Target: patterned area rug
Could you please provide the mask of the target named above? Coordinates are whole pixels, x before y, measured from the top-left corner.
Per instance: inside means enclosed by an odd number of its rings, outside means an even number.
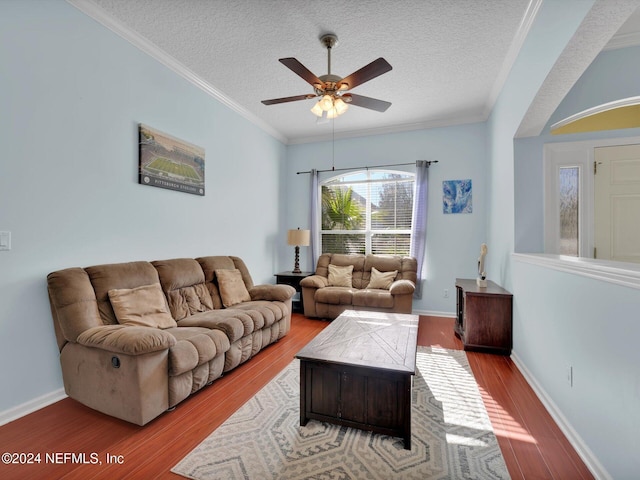
[[[299,425],[299,362],[295,360],[171,470],[175,473],[195,480],[224,479],[382,479],[509,479],[509,475],[464,351],[425,347],[418,347],[417,370],[412,391],[412,450],[405,450],[402,439],[311,420],[304,428]]]

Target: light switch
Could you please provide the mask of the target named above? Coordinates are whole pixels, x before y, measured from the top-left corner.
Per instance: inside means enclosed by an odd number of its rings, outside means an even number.
[[[11,232],[7,231],[0,231],[0,250],[11,250]]]

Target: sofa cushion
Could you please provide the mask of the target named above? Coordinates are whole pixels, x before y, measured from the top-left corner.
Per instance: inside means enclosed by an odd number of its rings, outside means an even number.
[[[213,303],[215,309],[223,308],[222,300],[220,295],[215,272],[219,269],[226,269],[230,270],[237,269],[240,271],[244,284],[249,292],[254,286],[253,281],[246,265],[241,258],[233,256],[209,256],[207,257],[201,257],[196,259],[199,263],[205,275],[205,282],[211,296]]]
[[[145,326],[159,328],[167,328],[176,327],[177,325],[169,312],[162,290],[159,284],[153,284],[136,287],[131,289],[112,289],[107,292],[118,323],[126,325]]]
[[[210,361],[214,358],[223,354],[229,350],[230,346],[228,338],[222,331],[211,329],[196,327],[180,327],[168,330],[175,337],[176,343],[169,350],[169,376],[176,376],[192,370],[198,366]]]
[[[163,260],[151,262],[158,272],[161,285],[165,293],[171,314],[175,320],[180,320],[190,315],[210,310],[214,308],[213,300],[205,283],[205,276],[197,260],[186,258]]]
[[[361,254],[322,254],[318,259],[315,274],[322,276],[328,279],[329,275],[328,269],[329,265],[342,266],[346,266],[353,265],[352,284],[353,288],[365,288],[368,281],[368,277],[365,282],[363,277],[365,268],[365,255]],[[386,268],[382,269],[379,270],[393,270]]]
[[[224,307],[230,307],[239,303],[252,300],[251,299],[250,295],[242,278],[241,272],[237,269],[230,270],[224,269],[218,269],[216,272],[216,276],[220,293]]]
[[[398,271],[395,281],[403,279],[411,281],[415,284],[417,279],[416,273],[417,271],[417,263],[415,258],[405,256],[383,255],[370,254],[366,256],[364,268],[365,272],[365,280],[368,275],[366,274],[374,267],[379,271],[384,272],[396,270]]]
[[[257,327],[253,317],[243,310],[232,309],[210,310],[212,311],[198,313],[185,318],[177,322],[179,327],[201,327],[223,331],[231,344],[245,336],[251,334]]]
[[[398,272],[397,270],[390,271],[386,272],[382,272],[378,271],[375,267],[372,267],[371,272],[371,278],[369,284],[367,288],[372,289],[381,289],[388,290],[393,282]]]
[[[391,293],[385,290],[357,290],[353,292],[352,303],[353,306],[357,306],[373,308],[393,308],[394,304],[394,299]]]
[[[236,305],[233,308],[246,313],[254,319],[255,331],[271,326],[276,322],[287,316],[288,312],[288,308],[284,302],[270,301],[259,300],[259,301],[244,302]]]
[[[341,287],[345,287],[350,288],[353,286],[352,279],[352,275],[354,267],[353,265],[343,266],[338,266],[331,264],[328,267],[328,278],[329,286]]]
[[[355,290],[350,288],[342,287],[334,287],[331,286],[319,289],[315,293],[315,301],[321,303],[340,305],[348,305],[352,304],[352,298]]]
[[[119,324],[113,309],[108,295],[108,291],[114,289],[129,289],[145,285],[155,284],[159,282],[158,273],[151,263],[143,261],[98,265],[85,268],[94,289],[99,311],[103,324]]]

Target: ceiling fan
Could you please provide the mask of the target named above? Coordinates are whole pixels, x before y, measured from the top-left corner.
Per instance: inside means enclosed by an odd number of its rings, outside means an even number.
[[[348,76],[343,78],[331,73],[331,49],[337,45],[338,37],[334,34],[326,34],[319,38],[321,42],[327,49],[328,61],[328,74],[317,77],[295,58],[291,57],[278,59],[279,61],[303,79],[313,87],[314,93],[261,101],[266,105],[270,105],[321,97],[311,110],[317,117],[333,118],[345,112],[348,108],[349,104],[381,112],[386,111],[392,103],[373,98],[346,92],[391,70],[391,66],[382,56]]]

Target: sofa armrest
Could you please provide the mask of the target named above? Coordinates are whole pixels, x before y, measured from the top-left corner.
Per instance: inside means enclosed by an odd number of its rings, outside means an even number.
[[[415,284],[409,280],[401,279],[402,280],[397,280],[392,283],[389,290],[392,295],[413,294],[415,290]]]
[[[320,275],[312,275],[302,279],[300,282],[300,287],[315,288],[322,288],[328,286],[328,278],[324,277]]]
[[[77,337],[77,343],[84,346],[97,348],[115,353],[134,355],[139,355],[168,349],[177,343],[175,337],[166,331],[157,328],[138,326],[116,325],[105,325],[87,329]]]
[[[279,284],[275,285],[271,284],[267,284],[263,285],[257,285],[248,290],[252,301],[255,300],[279,301],[284,302],[293,297],[296,292],[295,288],[289,285]]]

